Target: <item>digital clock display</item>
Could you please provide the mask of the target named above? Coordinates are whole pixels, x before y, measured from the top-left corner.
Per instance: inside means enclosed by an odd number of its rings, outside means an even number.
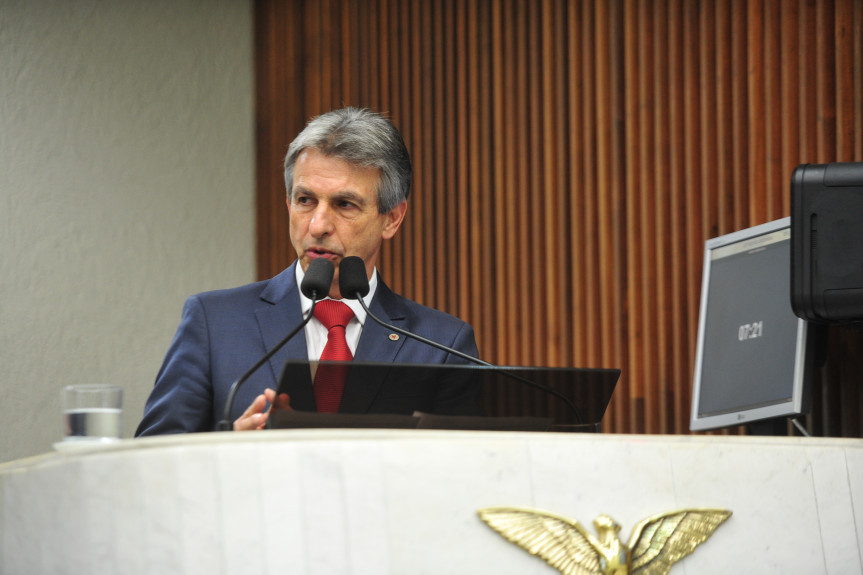
[[[757,338],[762,337],[763,333],[763,321],[756,321],[758,322],[743,324],[738,329],[738,341],[744,341]]]

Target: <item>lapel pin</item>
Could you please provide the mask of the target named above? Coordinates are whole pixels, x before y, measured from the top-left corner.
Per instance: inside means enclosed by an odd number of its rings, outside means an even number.
[[[398,341],[399,339],[399,335],[394,333],[393,333],[389,335],[389,339],[392,341]]]

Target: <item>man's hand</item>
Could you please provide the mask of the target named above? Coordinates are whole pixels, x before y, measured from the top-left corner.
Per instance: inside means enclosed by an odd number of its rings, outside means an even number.
[[[287,393],[280,394],[277,399],[275,390],[267,388],[263,394],[258,395],[244,413],[233,424],[234,431],[259,430],[265,427],[271,407],[267,408],[267,404],[274,405],[279,409],[285,409],[290,410],[290,399]]]

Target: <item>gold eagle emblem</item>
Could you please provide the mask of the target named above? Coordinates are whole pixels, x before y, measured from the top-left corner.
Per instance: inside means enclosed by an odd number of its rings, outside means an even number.
[[[621,527],[608,515],[600,515],[593,521],[598,536],[592,535],[576,521],[542,510],[512,507],[494,507],[478,510],[480,518],[503,537],[532,554],[541,558],[564,575],[667,575],[673,564],[692,553],[697,546],[707,540],[720,525],[732,515],[731,511],[720,509],[682,509],[658,514],[642,520],[633,530],[627,546],[618,538]]]

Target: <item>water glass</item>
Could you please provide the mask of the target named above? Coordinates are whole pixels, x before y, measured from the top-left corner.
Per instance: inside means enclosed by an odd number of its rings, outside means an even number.
[[[64,441],[112,441],[120,438],[122,434],[122,388],[116,385],[89,384],[67,386],[63,389]]]

